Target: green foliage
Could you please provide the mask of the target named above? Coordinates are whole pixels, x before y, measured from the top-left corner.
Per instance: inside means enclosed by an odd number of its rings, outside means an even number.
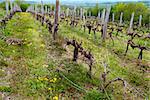
[[[21,4],[20,5],[20,6],[23,12],[25,12],[30,5],[31,4],[23,3]]]
[[[25,10],[31,5],[27,3],[23,0],[15,0],[14,2],[20,6],[23,12],[27,11]],[[5,9],[5,2],[1,2],[3,3],[0,3],[0,8]],[[9,5],[9,10],[10,8],[10,3]],[[1,12],[0,15],[1,17]]]
[[[81,84],[86,82],[87,81],[88,83],[89,80],[86,74],[87,72],[85,68],[81,65],[75,63],[71,63],[70,61],[70,63],[64,62],[65,64],[66,69],[69,69],[70,71],[70,73],[68,73],[69,75],[66,74],[67,77],[71,80],[75,82],[81,83]]]
[[[0,17],[2,12],[3,13],[3,11],[1,11],[1,9],[4,10],[6,9],[5,5],[6,6],[5,2],[1,2],[0,5]],[[9,5],[9,11],[10,9],[10,3]]]
[[[25,1],[23,0],[14,0],[15,3],[19,5],[20,5]]]
[[[11,87],[0,86],[0,92],[11,92],[12,91]]]
[[[28,80],[27,83],[32,91],[33,91],[33,93],[42,89],[46,88],[46,84],[43,83],[45,82],[40,81],[37,79],[30,79],[32,80]]]
[[[86,100],[107,100],[108,99],[105,93],[100,92],[97,90],[93,89],[93,90],[87,92],[87,93],[84,98]],[[110,98],[110,97],[109,96],[109,98]]]
[[[1,2],[0,4],[0,8],[5,9],[5,2]]]
[[[97,16],[99,11],[99,7],[97,3],[96,5],[92,10],[92,14],[95,16]]]
[[[89,12],[93,13],[92,14],[92,16],[97,16],[99,11],[102,10],[97,3],[96,6],[92,8],[89,8],[88,11]]]
[[[49,7],[51,11],[51,8],[54,12],[55,6],[51,4],[44,4],[44,9],[46,9],[46,5],[48,9]],[[41,4],[37,4],[37,7],[40,8],[41,8]]]
[[[62,5],[61,8],[62,10],[66,10],[68,7],[66,5]]]
[[[129,77],[130,82],[135,84],[137,86],[141,86],[139,85],[145,84],[145,83],[144,79],[142,75],[134,71],[133,71],[129,73],[130,79]]]
[[[25,12],[30,5],[30,4],[27,3],[23,0],[15,0],[14,2],[19,5],[23,12]]]
[[[134,21],[138,22],[140,14],[141,15],[143,16],[143,21],[144,23],[148,23],[149,21],[148,20],[149,18],[148,17],[150,13],[150,9],[142,3],[126,3],[128,4],[122,3],[118,3],[120,4],[117,4],[113,7],[112,12],[116,13],[115,14],[115,19],[119,20],[120,14],[122,11],[123,13],[123,20],[128,21],[130,21],[131,15],[134,11],[135,14],[134,19]]]
[[[44,7],[46,7],[46,6],[51,9],[51,6],[54,11],[54,5],[48,4],[44,4]]]

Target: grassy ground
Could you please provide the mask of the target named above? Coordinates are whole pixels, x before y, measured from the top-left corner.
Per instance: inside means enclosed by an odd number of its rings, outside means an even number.
[[[5,9],[4,11],[1,7],[0,9],[0,19],[4,17],[3,16],[5,15]]]
[[[27,13],[17,13],[10,22],[9,21],[4,32],[7,37],[12,37],[22,39],[25,41],[25,45],[19,46],[7,45],[5,41],[0,40],[0,52],[1,56],[0,67],[2,69],[0,72],[0,80],[3,82],[0,82],[0,90],[2,94],[6,93],[4,97],[9,97],[17,99],[27,99],[34,100],[39,99],[43,100],[44,99],[57,100],[58,97],[67,99],[69,100],[73,98],[76,99],[83,99],[90,100],[89,98],[93,96],[93,98],[98,96],[106,98],[121,100],[123,97],[123,88],[120,82],[115,83],[109,86],[105,93],[99,92],[97,90],[102,84],[100,77],[104,69],[104,63],[108,64],[107,70],[111,70],[107,77],[107,82],[115,78],[119,77],[125,79],[132,86],[140,88],[143,92],[147,96],[149,88],[149,81],[146,74],[141,71],[139,66],[137,66],[135,58],[137,58],[138,51],[130,51],[127,57],[124,57],[120,54],[124,52],[126,44],[123,42],[124,45],[120,44],[119,40],[115,40],[115,44],[119,44],[112,47],[111,41],[105,41],[109,45],[103,46],[99,44],[100,39],[94,40],[93,35],[89,36],[85,33],[79,27],[73,28],[62,23],[60,25],[58,34],[59,34],[58,40],[53,41],[51,35],[46,28],[41,26],[41,24],[34,19],[31,14]],[[66,48],[64,48],[64,38],[75,39],[83,42],[83,46],[86,50],[90,50],[94,56],[95,63],[93,67],[93,79],[90,79],[86,74],[88,70],[87,64],[83,61],[81,56],[77,64],[72,62],[73,48],[69,46]],[[144,99],[138,93],[138,97],[133,97],[134,95],[127,90],[127,98],[130,99],[136,98],[137,99]],[[149,52],[144,52],[144,59],[143,63],[147,63],[150,59]],[[120,52],[116,55],[113,50],[117,50],[115,52]],[[4,77],[6,73],[8,77]],[[58,74],[58,68],[60,71]],[[7,85],[2,85],[4,83]],[[84,98],[82,97],[87,96]]]
[[[0,49],[0,50],[2,54],[2,58],[3,62],[6,66],[4,67],[9,68],[11,68],[13,73],[12,76],[11,80],[8,80],[12,83],[10,85],[12,92],[13,93],[18,93],[21,95],[32,95],[32,89],[36,88],[36,84],[34,84],[34,82],[38,82],[38,79],[37,78],[41,76],[46,76],[44,75],[48,74],[46,69],[43,66],[47,64],[46,59],[46,54],[45,43],[43,38],[43,34],[49,33],[46,30],[41,27],[40,26],[38,22],[34,23],[33,22],[34,20],[30,14],[24,13],[19,13],[15,15],[11,21],[9,21],[6,27],[5,31],[5,35],[8,37],[12,37],[22,39],[27,42],[22,46],[11,46],[13,45],[8,46],[5,42],[1,40],[0,44],[2,45]],[[38,87],[44,88],[44,86],[41,82]],[[29,86],[33,84],[33,86]]]
[[[132,50],[128,52],[128,56],[126,57],[123,56],[124,53],[126,48],[126,44],[128,37],[124,35],[126,37],[119,39],[121,40],[115,39],[115,46],[112,46],[112,45],[111,41],[107,40],[106,43],[107,44],[105,47],[99,44],[101,40],[99,39],[100,35],[98,32],[96,41],[94,38],[94,35],[88,35],[88,32],[83,32],[83,28],[81,31],[81,29],[77,27],[73,28],[64,24],[65,25],[60,26],[60,30],[59,32],[63,37],[75,39],[83,42],[83,47],[87,49],[87,50],[91,50],[95,58],[95,64],[93,74],[97,75],[96,76],[96,77],[100,77],[100,73],[104,72],[103,71],[103,63],[107,63],[108,65],[108,70],[112,71],[111,72],[107,77],[108,81],[117,77],[121,77],[134,86],[136,86],[142,89],[144,90],[142,91],[148,92],[149,88],[149,78],[147,77],[148,75],[147,73],[143,73],[141,69],[143,68],[141,66],[137,66],[137,62],[139,62],[140,61],[136,60],[139,52],[138,50]],[[150,53],[147,51],[145,51],[144,54],[144,59],[142,63],[144,67],[149,68],[149,67]],[[145,40],[144,42],[149,48],[149,40]],[[139,42],[142,40],[136,39],[134,40]],[[120,89],[118,88],[116,89],[120,91]],[[114,53],[117,52],[117,54]]]
[[[5,72],[0,76],[5,79],[1,79],[1,84],[8,84],[6,85],[0,85],[1,94],[8,98],[8,97],[18,99],[37,99],[43,99],[48,98],[53,99],[51,98],[57,99],[59,95],[60,94],[64,91],[71,88],[69,84],[64,80],[60,80],[60,78],[57,72],[56,73],[56,69],[62,62],[67,70],[71,65],[73,68],[71,69],[74,73],[76,73],[69,77],[74,80],[79,82],[80,78],[73,78],[74,75],[78,76],[80,71],[81,72],[82,72],[80,77],[86,78],[86,69],[83,68],[82,65],[79,65],[72,62],[71,59],[63,58],[61,54],[66,51],[64,50],[60,41],[56,42],[52,42],[51,36],[45,28],[41,26],[41,24],[34,19],[33,18],[30,14],[26,13],[17,13],[13,18],[11,21],[9,21],[4,31],[6,37],[11,37],[21,39],[25,41],[25,45],[19,46],[7,45],[4,40],[0,40],[0,45],[1,45],[0,49],[1,53],[1,61],[0,65],[3,70],[4,67],[7,71],[1,70]],[[88,80],[82,80],[80,85],[85,85],[82,83],[86,82],[91,81],[87,79]],[[9,72],[9,77],[2,77]],[[69,94],[64,97],[69,98],[70,92]],[[76,66],[74,70],[74,66]],[[85,73],[84,77],[83,76]]]

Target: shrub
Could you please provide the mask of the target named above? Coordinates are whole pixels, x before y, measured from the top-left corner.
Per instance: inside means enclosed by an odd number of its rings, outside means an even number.
[[[25,12],[30,5],[31,4],[23,3],[21,4],[20,5],[20,6],[23,12]]]
[[[5,6],[5,2],[1,2],[0,4],[0,8],[5,9],[6,9]]]
[[[147,6],[142,3],[126,3],[128,4],[122,3],[118,3],[120,4],[116,4],[112,9],[112,12],[110,13],[114,12],[115,14],[115,19],[119,20],[120,14],[121,12],[125,13],[123,15],[123,20],[128,21],[130,21],[131,15],[134,11],[135,14],[134,19],[134,21],[138,22],[139,20],[139,16],[141,15],[144,17],[142,19],[143,23],[149,23],[149,17],[148,17],[150,13],[149,14],[150,10]]]

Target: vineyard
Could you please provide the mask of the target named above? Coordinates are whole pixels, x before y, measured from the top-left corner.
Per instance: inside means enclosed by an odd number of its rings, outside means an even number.
[[[131,12],[132,10],[127,10],[120,12],[121,10],[134,5],[134,4],[118,4],[113,6],[107,6],[99,11],[99,7],[97,4],[95,8],[88,9],[81,7],[64,6],[57,0],[56,1],[55,5],[44,4],[42,0],[40,4],[24,4],[22,0],[11,1],[7,0],[4,2],[0,3],[0,100],[74,100],[150,100],[150,22],[149,18],[150,12],[150,8],[142,4],[135,4],[140,7],[141,11],[133,12],[127,15],[127,11]]]

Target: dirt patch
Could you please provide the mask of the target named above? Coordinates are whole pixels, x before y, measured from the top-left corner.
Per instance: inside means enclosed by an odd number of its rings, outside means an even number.
[[[14,38],[6,38],[5,40],[8,45],[23,45],[23,40],[22,39]]]

